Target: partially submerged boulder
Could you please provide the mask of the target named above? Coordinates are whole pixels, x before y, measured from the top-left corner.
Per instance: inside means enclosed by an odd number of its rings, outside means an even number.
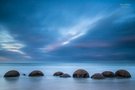
[[[11,70],[7,72],[6,72],[4,76],[5,77],[19,77],[20,75],[21,74],[17,71],[15,70]]]
[[[72,77],[68,74],[66,73],[64,74],[59,77],[66,78]]]
[[[119,78],[131,78],[131,74],[126,70],[121,70],[123,69],[119,70],[115,72],[115,76]]]
[[[21,75],[26,76],[26,74],[24,73]]]
[[[104,79],[105,77],[100,73],[96,73],[90,77],[93,79]]]
[[[59,71],[57,72],[56,72],[52,75],[55,76],[60,76],[64,74],[63,72]]]
[[[43,72],[42,72],[38,70],[36,70],[32,71],[29,75],[31,77],[44,76]]]
[[[82,69],[80,69],[76,70],[73,74],[73,77],[76,78],[89,78],[89,74],[86,70]]]
[[[102,72],[102,75],[105,77],[110,78],[115,77],[115,74],[111,71],[106,71]]]

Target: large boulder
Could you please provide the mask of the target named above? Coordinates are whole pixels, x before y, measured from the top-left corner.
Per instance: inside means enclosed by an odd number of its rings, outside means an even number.
[[[60,76],[64,74],[63,72],[59,71],[57,72],[56,72],[52,75],[55,76]]]
[[[32,71],[29,75],[30,77],[43,76],[44,76],[43,72],[42,72],[38,70],[36,70]]]
[[[72,77],[68,74],[66,73],[64,74],[59,77],[66,78]]]
[[[73,77],[76,78],[89,78],[89,74],[86,70],[82,69],[80,69],[76,70],[73,74]]]
[[[121,70],[123,69],[119,70],[115,72],[115,76],[119,78],[130,78],[131,76],[131,74],[126,70]]]
[[[106,71],[102,72],[102,74],[104,77],[111,78],[115,76],[115,74],[111,71]]]
[[[5,77],[19,77],[20,75],[21,74],[17,71],[15,70],[11,70],[7,72],[6,72],[4,76]]]
[[[104,79],[104,76],[103,75],[99,73],[96,73],[90,77],[93,79]]]

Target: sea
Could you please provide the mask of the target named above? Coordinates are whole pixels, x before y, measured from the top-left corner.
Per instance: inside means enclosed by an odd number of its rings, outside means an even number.
[[[135,90],[135,64],[133,63],[126,63],[128,62],[120,63],[98,63],[88,62],[86,63],[60,63],[54,64],[56,63],[51,64],[41,63],[0,63],[0,90]],[[88,71],[90,75],[90,76],[95,73],[100,73],[107,70],[110,70],[114,72],[118,70],[119,69],[125,69],[129,71],[131,73],[132,77],[133,78],[127,79],[118,79],[114,78],[108,79],[98,80],[94,80],[90,78],[84,79],[67,78],[54,77],[53,74],[54,72],[59,71],[70,74],[72,77],[73,72],[78,69],[84,69]],[[8,78],[8,79],[3,77],[6,72],[10,70],[17,70],[20,72],[21,76],[18,78]],[[42,77],[28,77],[28,74],[34,70],[40,70],[46,75]],[[26,74],[26,76],[21,75],[23,74]]]

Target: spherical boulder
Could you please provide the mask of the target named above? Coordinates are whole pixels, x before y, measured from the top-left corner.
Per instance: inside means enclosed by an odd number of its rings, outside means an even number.
[[[102,74],[104,77],[111,78],[115,76],[115,74],[111,71],[106,71],[102,72]]]
[[[119,78],[131,78],[131,74],[126,70],[121,70],[123,69],[119,70],[115,72],[115,76]]]
[[[80,69],[76,70],[73,74],[73,77],[76,78],[89,78],[89,74],[86,70],[82,69]]]
[[[5,77],[19,77],[20,75],[21,74],[17,71],[15,70],[11,70],[7,72],[6,72],[4,76]]]
[[[64,74],[63,72],[59,71],[57,72],[56,72],[52,75],[55,76],[60,76]]]
[[[90,77],[93,79],[104,79],[104,76],[103,75],[99,73],[96,73]]]
[[[31,77],[44,76],[44,73],[38,70],[36,70],[32,71],[29,75]]]
[[[66,73],[62,75],[60,75],[60,77],[65,78],[67,78],[72,77],[68,74]]]

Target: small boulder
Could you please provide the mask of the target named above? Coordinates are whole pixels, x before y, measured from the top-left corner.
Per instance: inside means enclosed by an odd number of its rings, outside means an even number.
[[[63,72],[59,71],[57,72],[56,72],[52,75],[55,76],[60,76],[64,74]]]
[[[4,76],[5,77],[19,77],[20,75],[21,74],[17,71],[15,70],[11,70],[7,72],[6,72]]]
[[[115,76],[119,78],[131,78],[131,74],[126,70],[119,70],[115,72]]]
[[[102,72],[102,74],[104,77],[111,78],[115,76],[115,74],[111,71],[106,71]]]
[[[103,75],[99,73],[96,73],[90,77],[93,79],[104,79],[104,76]]]
[[[44,76],[43,72],[42,72],[38,70],[36,70],[32,71],[29,75],[30,77],[43,76]]]
[[[76,70],[73,74],[73,77],[76,78],[89,78],[89,74],[86,70],[82,69],[80,69]]]
[[[62,75],[60,75],[60,77],[65,78],[67,78],[72,77],[68,74],[66,73]]]
[[[21,75],[26,76],[26,74],[24,73]]]

